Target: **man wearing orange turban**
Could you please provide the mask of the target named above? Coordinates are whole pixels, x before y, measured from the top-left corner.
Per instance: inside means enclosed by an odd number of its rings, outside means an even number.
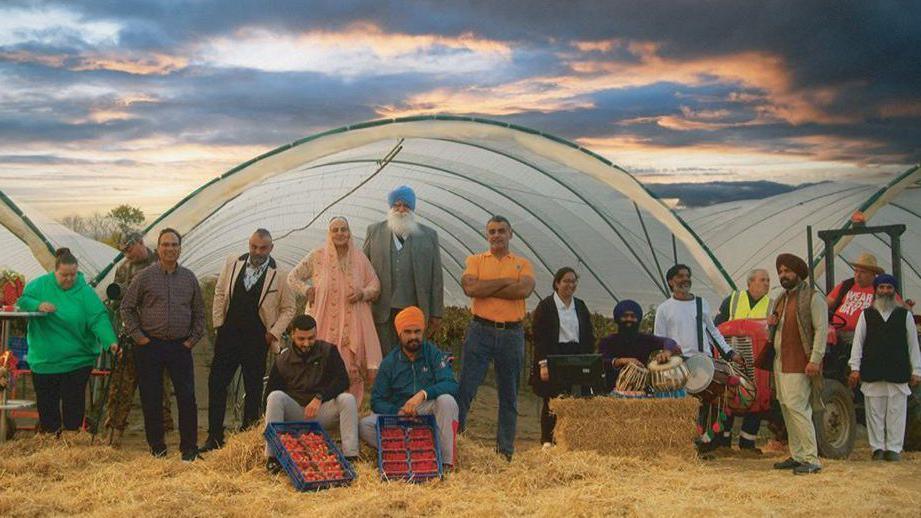
[[[434,415],[438,430],[442,461],[446,465],[453,466],[458,420],[458,408],[455,398],[458,386],[446,355],[432,342],[424,338],[426,318],[420,307],[410,306],[397,313],[394,318],[394,326],[398,336],[400,347],[391,350],[383,360],[373,386],[371,404],[372,414],[361,420],[359,432],[363,440],[373,446],[377,445],[377,415]]]

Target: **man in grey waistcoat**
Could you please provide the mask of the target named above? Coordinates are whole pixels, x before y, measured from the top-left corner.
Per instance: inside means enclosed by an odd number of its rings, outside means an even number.
[[[415,220],[416,196],[411,188],[404,185],[394,189],[388,196],[389,210],[387,220],[368,226],[363,248],[380,280],[381,293],[371,308],[384,356],[399,343],[394,326],[394,316],[406,307],[417,306],[422,309],[427,321],[427,336],[431,337],[439,330],[443,311],[443,282],[440,252],[437,233],[434,229],[419,223]]]

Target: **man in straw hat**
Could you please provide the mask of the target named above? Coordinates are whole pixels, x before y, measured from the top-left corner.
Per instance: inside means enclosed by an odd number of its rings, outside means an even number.
[[[921,383],[921,353],[913,315],[896,301],[896,278],[891,275],[881,274],[874,279],[875,293],[873,304],[862,312],[858,319],[854,335],[849,364],[852,371],[849,378],[849,385],[855,389],[859,383],[866,402],[866,418],[869,442],[872,450],[872,460],[898,461],[902,450],[905,432],[907,400],[911,392],[909,387]]]
[[[833,313],[832,322],[839,322],[844,325],[838,331],[844,335],[840,337],[846,344],[850,340],[856,327],[858,318],[863,310],[872,305],[875,291],[873,283],[876,276],[883,273],[883,269],[878,266],[876,257],[869,253],[862,253],[853,264],[854,276],[839,283],[826,297],[826,301],[829,311]]]
[[[807,284],[808,268],[804,260],[792,254],[783,253],[776,258],[776,265],[779,281],[785,292],[772,303],[769,319],[770,328],[769,335],[772,339],[774,356],[772,365],[775,376],[776,395],[781,407],[788,434],[791,457],[774,465],[774,469],[792,469],[795,474],[809,474],[820,472],[815,431],[812,419],[814,405],[822,405],[819,396],[822,382],[821,367],[825,351],[827,326],[827,309],[820,295]]]
[[[377,447],[376,428],[378,415],[434,415],[438,430],[442,461],[447,466],[453,466],[455,457],[456,433],[458,426],[458,406],[454,397],[458,388],[452,369],[444,353],[432,342],[425,338],[426,316],[420,308],[411,306],[399,312],[393,319],[401,347],[391,351],[382,361],[373,387],[371,407],[374,412],[360,421],[360,434],[363,441]]]

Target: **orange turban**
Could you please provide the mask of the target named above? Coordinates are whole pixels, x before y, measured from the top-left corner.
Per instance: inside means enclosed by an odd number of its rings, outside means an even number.
[[[415,306],[411,306],[404,309],[397,314],[394,319],[394,322],[397,333],[401,333],[408,327],[413,326],[417,326],[424,330],[425,324],[425,319],[423,311],[419,308]]]

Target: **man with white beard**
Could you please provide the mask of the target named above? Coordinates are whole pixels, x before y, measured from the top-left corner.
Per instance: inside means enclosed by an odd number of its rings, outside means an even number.
[[[855,389],[859,383],[865,397],[868,438],[872,451],[872,460],[899,461],[904,439],[907,400],[910,393],[909,385],[914,386],[921,383],[921,356],[916,327],[912,313],[899,305],[895,299],[897,280],[892,275],[882,274],[874,279],[875,297],[871,307],[864,309],[859,318],[855,329],[849,365],[852,370],[849,379],[850,386]]]
[[[363,250],[369,259],[380,281],[381,287],[380,295],[373,304],[372,310],[384,357],[395,346],[399,344],[394,324],[394,316],[406,307],[416,306],[423,310],[427,323],[425,327],[427,337],[431,337],[439,330],[443,311],[443,281],[440,251],[437,232],[433,229],[415,221],[416,195],[410,187],[404,185],[394,189],[388,196],[389,210],[387,220],[370,225],[367,230]]]

